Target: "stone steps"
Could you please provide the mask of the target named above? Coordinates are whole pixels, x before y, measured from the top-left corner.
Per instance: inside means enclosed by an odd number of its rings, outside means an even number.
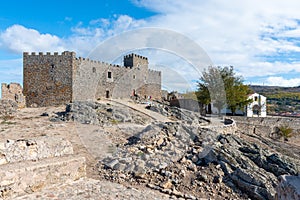
[[[4,142],[0,142],[0,199],[13,199],[20,196],[36,192],[48,187],[51,187],[60,184],[71,183],[81,178],[86,177],[86,161],[84,157],[80,156],[75,156],[73,153],[73,145],[68,141],[59,137],[52,137],[43,136],[29,139],[7,140]]]
[[[37,162],[33,161],[27,161],[2,165],[0,167],[0,198],[4,199],[11,198],[22,195],[35,192],[52,185],[66,183],[74,181],[86,176],[86,169],[85,158],[72,155],[67,156],[48,158],[41,160]]]

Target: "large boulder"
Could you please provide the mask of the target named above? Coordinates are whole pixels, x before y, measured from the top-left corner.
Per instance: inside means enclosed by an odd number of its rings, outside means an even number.
[[[71,103],[66,106],[66,113],[67,113],[66,117],[71,120],[85,124],[99,124],[98,116],[96,110],[99,106],[97,103],[90,101],[78,101]]]

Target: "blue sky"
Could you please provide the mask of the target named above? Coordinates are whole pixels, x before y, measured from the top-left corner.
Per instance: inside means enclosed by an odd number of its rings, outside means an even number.
[[[50,4],[35,0],[21,1],[12,0],[1,2],[0,15],[0,82],[22,82],[22,52],[56,51],[61,52],[65,50],[75,51],[78,56],[86,57],[92,49],[105,40],[113,36],[120,34],[125,31],[147,27],[156,27],[175,31],[188,37],[204,49],[215,65],[227,66],[232,64],[238,74],[242,75],[245,79],[245,83],[286,86],[300,86],[300,79],[299,75],[300,69],[300,2],[296,0],[251,0],[231,0],[227,1],[219,0],[204,1],[200,0],[124,0],[74,1],[68,0],[60,1],[52,0]],[[181,62],[171,56],[164,54],[164,58],[168,57],[167,62],[163,62],[164,65],[174,66],[177,75],[182,74],[179,67],[189,63]],[[141,52],[149,56],[154,55],[152,61],[158,63],[162,60],[157,53]],[[177,84],[178,90],[189,90],[183,85]],[[191,75],[189,82],[197,81],[197,76]],[[164,81],[171,81],[172,77],[168,76]]]

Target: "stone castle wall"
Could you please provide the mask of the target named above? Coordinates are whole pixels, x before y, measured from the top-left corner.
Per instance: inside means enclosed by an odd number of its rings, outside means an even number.
[[[76,54],[73,52],[64,52],[61,54],[55,53],[52,55],[49,53],[46,54],[40,53],[37,56],[34,52],[30,54],[25,52],[23,55],[24,90],[24,94],[26,97],[26,106],[29,107],[42,106],[59,105],[70,102],[72,99],[72,89],[73,79],[74,63],[76,60]]]
[[[296,118],[272,117],[252,117],[232,116],[234,117],[230,117],[235,120],[238,128],[243,131],[247,131],[246,132],[263,136],[269,136],[276,131],[277,127],[283,126],[287,126],[293,129],[295,133],[299,133],[300,131],[300,118]]]
[[[147,87],[146,93],[150,95],[155,99],[159,99],[160,100],[162,96],[161,89],[161,73],[160,71],[148,70],[148,74]]]
[[[118,97],[125,96],[121,93],[125,91],[127,98],[131,93],[125,89],[125,84],[122,84],[122,90],[114,94],[114,90],[118,82],[124,75],[130,71],[130,68],[117,65],[114,65],[102,62],[79,58],[77,64],[78,67],[76,71],[76,77],[74,80],[73,90],[74,92],[74,100],[94,100],[98,98],[105,98]]]
[[[21,108],[25,107],[25,97],[23,95],[23,90],[22,86],[18,83],[9,83],[11,84],[2,83],[1,87],[2,95],[2,99],[5,100],[11,100],[17,103],[19,108]]]
[[[99,98],[129,98],[134,92],[142,97],[151,96],[158,99],[161,99],[161,73],[148,69],[148,58],[134,54],[130,54],[124,57],[124,66],[114,65],[98,61],[81,58],[76,58],[75,52],[64,52],[60,55],[47,53],[45,56],[42,52],[37,55],[35,53],[29,54],[25,52],[23,56],[24,74],[24,93],[26,97],[28,107],[39,106],[59,105],[77,100],[95,100]]]

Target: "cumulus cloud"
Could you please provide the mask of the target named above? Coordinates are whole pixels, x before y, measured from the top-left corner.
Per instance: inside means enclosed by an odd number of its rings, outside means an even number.
[[[0,43],[1,47],[14,52],[29,51],[55,51],[72,50],[77,52],[81,56],[86,56],[95,47],[109,37],[114,36],[125,31],[135,29],[141,27],[158,27],[173,30],[186,35],[202,47],[208,54],[215,65],[233,65],[239,74],[243,75],[245,78],[254,77],[269,76],[278,78],[280,73],[288,73],[292,71],[300,72],[300,59],[296,58],[291,62],[287,59],[291,53],[300,53],[300,46],[299,42],[300,32],[300,14],[299,10],[300,2],[296,0],[288,0],[284,1],[278,0],[267,1],[255,0],[244,0],[246,1],[234,0],[225,1],[219,0],[204,1],[192,0],[187,1],[175,0],[131,0],[135,5],[157,12],[157,14],[149,18],[139,20],[127,15],[114,15],[110,18],[93,19],[87,24],[79,23],[71,29],[72,33],[69,37],[64,38],[60,38],[54,35],[41,33],[37,30],[31,29],[20,25],[16,25],[9,27],[0,34]],[[288,83],[293,84],[293,79],[283,79],[282,81],[278,80],[278,83]],[[187,70],[183,70],[180,74],[184,74]],[[174,66],[176,66],[177,59],[175,59]],[[280,56],[282,53],[284,57]]]
[[[300,78],[296,78],[286,79],[282,77],[278,76],[271,76],[273,77],[268,77],[265,84],[267,85],[274,86],[278,86],[293,87],[300,86]]]
[[[203,2],[195,1],[184,1],[168,0],[164,1],[154,0],[137,0],[133,2],[139,6],[143,6],[151,10],[160,13],[147,21],[152,26],[166,27],[178,31],[187,35],[193,39],[205,49],[216,65],[234,65],[239,72],[246,72],[245,76],[258,76],[270,74],[280,71],[297,70],[299,64],[290,64],[280,58],[276,60],[269,61],[267,57],[275,56],[279,53],[284,53],[287,55],[294,52],[300,52],[300,48],[297,40],[291,40],[291,37],[299,37],[300,27],[298,22],[300,18],[300,14],[297,9],[300,5],[299,1],[293,0],[288,0],[283,2],[278,0],[272,1],[247,0],[245,1],[233,0],[227,1],[215,0]],[[277,69],[282,66],[287,66],[287,68]],[[260,67],[266,67],[266,71]],[[251,73],[247,73],[250,69]]]
[[[21,25],[14,25],[10,27],[9,27],[3,32],[0,34],[0,38],[2,45],[2,47],[4,47],[9,50],[16,53],[20,53],[24,51],[61,51],[64,49],[62,45],[62,40],[58,37],[54,35],[48,34],[42,34],[38,32],[39,31],[33,29],[27,28]]]
[[[294,62],[290,63],[275,61],[277,62],[258,62],[250,63],[246,66],[249,66],[247,67],[238,68],[240,74],[242,74],[245,78],[252,77],[271,76],[273,76],[277,74],[282,74],[292,72],[296,72],[300,73],[300,63],[298,62]]]
[[[71,29],[73,33],[72,35],[64,40],[65,46],[66,46],[75,51],[82,56],[87,56],[89,52],[94,49],[94,48],[105,40],[116,35],[129,30],[141,27],[145,24],[145,20],[138,20],[131,17],[127,15],[114,15],[112,18],[106,19],[105,18],[95,19],[92,20],[86,25],[80,22],[76,26]]]
[[[66,50],[75,51],[81,56],[85,56],[98,44],[102,42],[109,37],[113,36],[124,31],[136,28],[141,26],[146,22],[143,20],[137,20],[127,15],[115,15],[109,19],[97,19],[91,20],[89,24],[85,26],[82,22],[78,22],[76,26],[71,28],[72,33],[70,36],[63,38],[59,38],[58,36],[45,33],[46,34],[41,33],[37,30],[20,25],[16,24],[9,27],[7,29],[0,33],[0,44],[1,48],[15,53],[28,52],[37,52],[56,51],[61,52]],[[66,17],[66,20],[71,20],[70,18]]]

